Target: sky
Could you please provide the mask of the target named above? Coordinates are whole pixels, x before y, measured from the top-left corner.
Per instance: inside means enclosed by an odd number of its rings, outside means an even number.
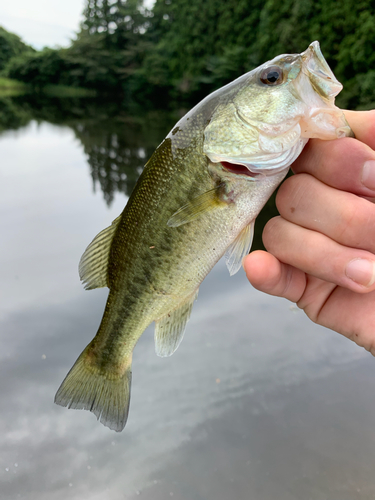
[[[69,45],[71,40],[79,29],[86,0],[10,0],[0,2],[0,25],[7,30],[16,34],[26,43],[37,49],[41,49],[46,46],[51,47],[65,47]],[[146,0],[143,4],[151,8],[155,0]]]
[[[20,36],[24,42],[32,46],[37,49],[41,49],[45,46],[53,47],[58,46],[68,46],[76,31],[78,31],[85,3],[85,0],[11,0],[0,2],[0,25],[6,29]]]

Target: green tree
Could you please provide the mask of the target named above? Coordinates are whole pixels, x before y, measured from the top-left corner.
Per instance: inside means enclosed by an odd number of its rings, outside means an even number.
[[[106,0],[88,0],[84,12],[84,20],[81,25],[81,31],[67,52],[67,57],[71,65],[70,75],[74,81],[79,81],[80,85],[99,88],[109,91],[122,92],[128,94],[130,86],[130,79],[141,65],[149,46],[146,33],[148,24],[149,11],[143,8],[140,0],[118,0],[110,2]]]
[[[0,71],[2,71],[11,58],[15,57],[28,52],[36,52],[33,48],[25,44],[18,36],[14,34],[9,32],[0,26]]]
[[[59,50],[46,48],[39,52],[29,53],[31,52],[25,52],[18,56],[12,58],[9,62],[6,69],[7,75],[11,78],[28,83],[39,88],[49,84],[55,84],[60,83],[62,74],[64,74],[67,68],[67,64],[64,57],[65,53],[63,50]]]
[[[345,86],[337,101],[341,106],[368,107],[375,106],[375,0],[286,0],[282,3],[273,0],[157,0],[151,10],[145,9],[141,0],[86,0],[83,22],[76,39],[68,49],[48,50],[33,54],[15,52],[8,64],[9,76],[40,87],[48,83],[57,83],[94,88],[111,95],[123,96],[127,103],[135,101],[157,105],[191,105],[212,91],[278,54],[302,52],[313,40],[319,40],[325,57],[338,78]]]

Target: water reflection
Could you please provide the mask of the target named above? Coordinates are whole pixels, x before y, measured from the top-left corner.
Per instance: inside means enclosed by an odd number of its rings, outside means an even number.
[[[27,125],[32,118],[31,114],[25,110],[9,97],[0,97],[0,132],[7,130],[16,130]]]
[[[0,129],[16,129],[26,125],[32,118],[41,121],[46,121],[68,126],[72,129],[84,148],[93,181],[94,189],[99,187],[108,205],[112,203],[115,193],[119,191],[129,196],[132,191],[145,163],[179,117],[179,112],[151,111],[136,115],[123,111],[118,103],[109,101],[99,102],[91,98],[64,98],[30,95],[11,98],[3,98],[0,104]]]
[[[144,133],[142,129],[149,123],[150,130],[152,126],[151,120],[141,124],[129,121],[122,121],[121,126],[107,121],[98,125],[98,123],[80,123],[72,126],[76,136],[83,144],[95,189],[98,184],[108,205],[112,203],[115,191],[119,191],[129,195],[132,191],[145,163],[159,143],[158,134]],[[161,134],[166,130],[162,127]]]
[[[43,119],[36,103],[16,101],[33,120],[15,123],[18,132],[5,131],[0,137],[1,162],[0,167],[0,229],[2,236],[1,268],[0,363],[0,497],[8,499],[47,500],[79,499],[102,500],[175,498],[181,500],[270,500],[332,499],[349,500],[373,500],[375,493],[374,466],[375,435],[373,427],[375,404],[372,394],[374,366],[372,356],[338,335],[313,324],[287,302],[258,293],[249,286],[242,272],[231,278],[221,261],[203,284],[182,345],[172,358],[162,359],[155,356],[151,328],[142,336],[133,356],[133,393],[129,421],[124,432],[118,435],[99,424],[90,412],[72,411],[53,405],[54,393],[76,357],[95,334],[104,306],[107,290],[83,291],[77,273],[78,260],[89,240],[119,214],[127,200],[123,192],[130,188],[113,174],[121,170],[112,166],[123,159],[122,171],[133,180],[130,163],[141,169],[143,153],[147,156],[170,128],[160,131],[161,116],[153,121],[122,116],[113,121],[92,103],[72,102],[45,105],[51,120]],[[106,186],[105,200],[100,189],[93,193],[92,183]],[[59,126],[56,121],[62,108],[68,112]]]

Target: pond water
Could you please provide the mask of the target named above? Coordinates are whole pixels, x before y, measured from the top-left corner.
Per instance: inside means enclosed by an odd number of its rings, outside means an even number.
[[[90,240],[120,213],[146,160],[178,117],[155,112],[132,118],[111,104],[72,100],[33,100],[29,98],[2,99],[0,146],[1,307],[0,318],[0,497],[9,500],[111,499],[246,500],[370,500],[375,498],[375,361],[368,353],[333,332],[314,325],[289,302],[259,293],[249,285],[242,270],[232,279],[221,261],[203,284],[184,338],[177,352],[170,358],[158,358],[154,352],[152,327],[141,338],[134,352],[132,397],[129,420],[124,432],[118,434],[102,426],[90,412],[68,410],[53,404],[54,394],[77,356],[95,334],[103,312],[107,290],[85,291],[79,281],[77,266],[81,255]],[[266,219],[273,210],[271,205],[262,217]],[[255,243],[260,246],[260,228]]]

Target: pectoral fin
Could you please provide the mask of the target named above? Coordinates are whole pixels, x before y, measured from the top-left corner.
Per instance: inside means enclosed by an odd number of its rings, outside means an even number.
[[[119,216],[113,221],[111,225],[98,234],[86,249],[81,258],[79,265],[79,275],[87,290],[109,286],[108,281],[108,264],[110,247],[121,216]]]
[[[254,232],[255,219],[247,226],[243,229],[234,241],[228,248],[225,255],[226,264],[228,269],[231,276],[237,273],[242,265],[242,261],[245,256],[249,253],[252,243]]]
[[[195,220],[205,213],[208,213],[220,207],[224,207],[228,204],[220,199],[219,194],[223,184],[220,185],[198,196],[175,212],[168,221],[167,225],[171,227],[176,227]]]
[[[193,304],[198,294],[198,289],[174,310],[162,317],[156,321],[154,339],[155,337],[155,351],[158,356],[165,357],[172,355],[176,351],[182,340],[187,322],[191,314]]]

